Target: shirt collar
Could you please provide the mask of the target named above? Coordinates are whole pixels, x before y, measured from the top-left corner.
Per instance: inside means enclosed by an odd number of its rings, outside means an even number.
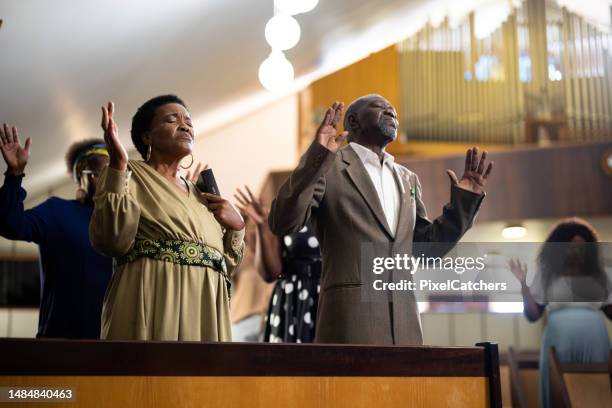
[[[364,164],[368,162],[375,164],[380,167],[380,161],[378,156],[371,150],[366,147],[354,142],[350,142],[349,144],[353,149]],[[383,164],[387,165],[391,168],[393,168],[394,156],[386,152],[383,152]]]

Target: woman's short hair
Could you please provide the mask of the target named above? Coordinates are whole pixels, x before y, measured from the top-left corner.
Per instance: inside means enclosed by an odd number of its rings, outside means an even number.
[[[168,94],[155,97],[147,101],[141,106],[138,109],[132,119],[131,136],[133,143],[137,150],[144,159],[146,159],[148,149],[148,145],[145,144],[142,138],[143,134],[149,130],[157,108],[164,105],[172,103],[177,103],[188,109],[188,108],[184,101],[177,96],[172,94]]]

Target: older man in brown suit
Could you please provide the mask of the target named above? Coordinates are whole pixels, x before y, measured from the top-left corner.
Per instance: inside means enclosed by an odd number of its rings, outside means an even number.
[[[479,159],[476,147],[467,151],[465,174],[459,180],[452,170],[447,170],[451,183],[450,202],[443,208],[443,214],[432,222],[428,218],[422,199],[421,186],[415,173],[393,162],[392,156],[385,152],[385,147],[397,137],[398,122],[395,108],[380,95],[367,95],[356,100],[349,106],[344,123],[345,131],[338,135],[336,127],[342,116],[344,104],[336,102],[328,109],[312,143],[272,204],[269,221],[272,231],[279,235],[298,231],[311,217],[322,249],[323,266],[316,332],[316,342],[332,343],[419,345],[423,343],[421,324],[414,292],[390,293],[388,301],[364,301],[362,289],[366,283],[360,271],[360,256],[363,243],[388,243],[391,253],[411,253],[413,242],[457,242],[471,225],[484,196],[484,183],[492,168],[492,163],[485,169],[485,151]],[[350,144],[341,147],[347,136]]]

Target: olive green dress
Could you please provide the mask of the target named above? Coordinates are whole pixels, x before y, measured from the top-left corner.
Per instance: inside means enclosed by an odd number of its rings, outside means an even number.
[[[105,255],[115,257],[115,268],[103,303],[101,339],[142,340],[231,341],[228,276],[238,265],[244,253],[244,231],[225,230],[216,220],[211,212],[199,201],[197,187],[186,181],[190,192],[185,193],[144,162],[129,160],[127,173],[107,167],[101,175],[94,200],[95,206],[90,225],[90,237],[93,247]],[[189,258],[202,252],[203,247],[205,252],[217,254],[225,265],[226,276],[217,268],[189,264]],[[168,254],[154,258],[146,256],[134,256],[135,248],[154,244],[158,242],[172,242],[176,244]]]

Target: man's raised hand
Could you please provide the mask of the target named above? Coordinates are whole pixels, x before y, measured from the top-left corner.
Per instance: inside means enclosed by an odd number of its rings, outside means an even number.
[[[320,144],[325,147],[333,153],[337,152],[348,135],[348,131],[343,131],[339,136],[336,127],[342,116],[344,108],[344,103],[339,102],[335,102],[326,112],[322,122],[316,133],[315,140]]]
[[[464,173],[461,179],[458,181],[456,174],[450,169],[446,171],[453,185],[462,189],[478,194],[483,194],[486,181],[492,170],[493,166],[493,162],[489,163],[485,171],[485,161],[487,153],[485,150],[479,160],[478,155],[478,149],[474,147],[466,152],[466,156]]]

